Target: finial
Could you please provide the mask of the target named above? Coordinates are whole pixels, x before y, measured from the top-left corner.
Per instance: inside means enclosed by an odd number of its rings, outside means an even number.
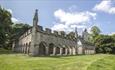
[[[85,28],[84,32],[87,32],[87,29]]]
[[[33,24],[34,26],[37,25],[38,21],[38,9],[36,9],[35,12],[33,20]]]
[[[38,9],[36,9],[36,12],[38,12]]]

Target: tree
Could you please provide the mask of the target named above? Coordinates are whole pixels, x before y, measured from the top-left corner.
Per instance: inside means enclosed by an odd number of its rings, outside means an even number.
[[[95,37],[100,34],[101,31],[100,30],[97,26],[93,26],[91,29],[91,30],[93,37]]]
[[[0,47],[5,47],[9,44],[10,40],[9,41],[11,33],[12,30],[11,25],[13,24],[11,20],[11,16],[10,12],[9,12],[0,6]]]
[[[20,36],[22,34],[30,28],[31,26],[27,24],[19,23],[17,24],[12,22],[11,19],[12,16],[11,16],[10,12],[9,12],[0,6],[0,47],[7,49],[11,49],[12,45],[12,43],[13,41],[18,39]]]
[[[18,37],[28,30],[30,27],[31,29],[31,26],[27,24],[19,23],[15,24],[12,25],[13,31],[12,35],[13,34],[12,36],[14,40],[18,39]]]
[[[75,39],[75,33],[73,32],[71,32],[66,36],[70,39]]]
[[[115,40],[111,37],[113,36],[105,35],[98,35],[95,39],[94,41],[96,48],[97,53],[115,53],[115,44],[114,46]]]

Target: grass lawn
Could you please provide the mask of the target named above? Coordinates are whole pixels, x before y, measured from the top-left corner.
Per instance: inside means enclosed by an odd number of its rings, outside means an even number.
[[[0,70],[115,70],[115,55],[102,54],[90,55],[83,55],[79,56],[81,55],[75,56],[67,56],[63,57],[65,56],[59,57],[60,56],[54,57],[30,57],[24,54],[13,54],[9,53],[11,54],[2,53],[1,55],[0,53]]]

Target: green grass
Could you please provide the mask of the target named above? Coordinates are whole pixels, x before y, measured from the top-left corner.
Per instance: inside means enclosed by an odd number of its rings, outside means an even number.
[[[9,53],[11,54],[3,53],[5,54],[0,54],[0,70],[115,70],[115,55],[103,54],[89,55],[69,56],[65,56],[59,57],[61,56],[53,57],[30,57],[24,54],[13,54]]]

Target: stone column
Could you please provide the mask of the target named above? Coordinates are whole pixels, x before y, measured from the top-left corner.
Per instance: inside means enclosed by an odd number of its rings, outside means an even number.
[[[69,46],[69,55],[72,55],[72,50]]]
[[[62,46],[60,49],[60,55],[62,55]]]
[[[68,48],[65,48],[65,55],[69,54],[68,53]]]
[[[88,54],[90,54],[90,50],[88,50]]]
[[[53,50],[53,55],[56,55],[56,47],[54,47]]]
[[[74,46],[72,50],[74,51],[72,51],[73,53],[71,54],[75,55],[76,53],[75,54],[75,49]]]
[[[87,49],[87,53],[88,55],[88,51]]]
[[[49,55],[49,49],[50,48],[46,47],[46,55]]]

